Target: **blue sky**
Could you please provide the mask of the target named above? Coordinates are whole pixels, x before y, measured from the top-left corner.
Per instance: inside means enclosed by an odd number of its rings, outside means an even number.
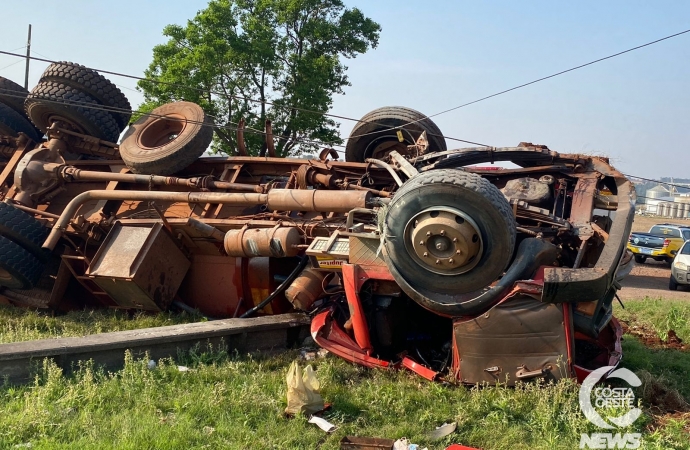
[[[348,62],[351,87],[335,99],[332,113],[358,118],[370,110],[385,105],[404,105],[429,115],[522,83],[689,28],[690,2],[672,1],[521,2],[346,0],[346,5],[358,7],[383,26],[379,48]],[[522,140],[540,143],[560,152],[581,152],[609,156],[618,168],[629,174],[651,177],[669,176],[690,178],[690,91],[690,33],[665,42],[434,118],[445,135],[497,146],[515,145]],[[140,75],[150,62],[152,46],[162,42],[161,28],[170,23],[183,24],[207,3],[193,0],[88,1],[82,0],[4,2],[0,49],[12,50],[25,45],[28,22],[33,24],[33,51],[50,59],[73,61],[92,67]],[[0,55],[0,75],[23,83],[23,62],[4,69],[16,59]],[[133,80],[111,77],[135,106],[141,99]],[[46,64],[33,62],[29,85],[35,84]],[[353,123],[344,121],[340,130],[347,137]],[[461,146],[449,141],[449,147]]]

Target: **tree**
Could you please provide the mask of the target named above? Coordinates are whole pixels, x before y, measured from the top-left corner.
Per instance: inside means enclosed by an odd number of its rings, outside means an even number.
[[[350,85],[342,58],[353,58],[378,44],[380,26],[356,8],[346,8],[340,0],[211,0],[207,8],[198,12],[185,26],[167,25],[162,32],[170,40],[153,48],[153,60],[145,73],[147,78],[162,82],[140,81],[138,85],[146,98],[141,110],[149,110],[167,102],[185,100],[199,103],[205,111],[215,117],[217,127],[213,150],[233,154],[237,151],[234,128],[242,117],[249,128],[245,133],[248,150],[256,154],[264,142],[264,137],[251,129],[263,131],[265,120],[272,120],[278,155],[285,156],[315,149],[318,145],[304,141],[340,143],[337,123],[323,115],[331,108],[334,94],[343,94],[343,88]]]

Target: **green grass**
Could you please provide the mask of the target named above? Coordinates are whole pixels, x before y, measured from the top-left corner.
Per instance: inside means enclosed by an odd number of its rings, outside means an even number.
[[[168,312],[159,314],[143,313],[130,314],[126,312],[115,310],[75,311],[59,316],[52,316],[43,312],[9,306],[0,306],[0,343],[4,343],[51,338],[83,336],[90,334],[171,325],[196,321],[201,319],[189,313],[172,313]]]
[[[664,300],[659,298],[655,299],[648,297],[641,300],[626,301],[623,308],[616,304],[614,312],[616,316],[632,325],[640,325],[648,327],[655,331],[662,340],[666,339],[669,330],[674,330],[681,339],[686,342],[690,342],[690,301],[684,300]]]
[[[339,428],[329,436],[303,418],[285,419],[286,371],[298,354],[294,351],[277,355],[247,356],[214,350],[203,353],[196,351],[162,362],[152,371],[146,367],[147,359],[135,360],[128,354],[124,369],[110,374],[86,362],[72,375],[66,376],[51,362],[45,361],[32,384],[24,386],[4,386],[0,388],[0,449],[31,443],[31,449],[178,449],[199,448],[246,449],[339,448],[339,440],[345,435],[399,438],[404,436],[433,450],[455,442],[486,449],[578,449],[581,433],[600,432],[581,415],[577,399],[578,387],[571,379],[545,386],[530,384],[513,389],[493,386],[469,388],[430,383],[406,371],[367,370],[330,355],[314,362],[324,399],[334,405],[325,417]],[[31,326],[4,310],[4,316],[16,319],[15,328],[25,331],[2,335],[4,339],[36,335],[41,337],[86,334],[91,324],[98,323],[101,331],[156,325],[148,320],[177,321],[180,317],[129,316],[110,313],[80,313],[70,320],[21,312]],[[625,336],[623,366],[637,372],[648,371],[653,378],[689,397],[690,352],[647,349],[632,337]],[[627,430],[643,434],[644,449],[690,449],[689,421],[670,418],[658,420],[645,408],[645,415]],[[448,421],[458,421],[458,431],[439,443],[426,442],[425,433]],[[635,308],[628,302],[628,312],[651,322],[663,316],[652,301]],[[176,365],[188,365],[192,370],[180,373]],[[91,323],[80,327],[82,319]]]

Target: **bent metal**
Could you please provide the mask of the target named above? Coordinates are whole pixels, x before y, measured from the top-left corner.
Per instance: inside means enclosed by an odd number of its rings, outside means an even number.
[[[169,104],[132,124],[120,145],[109,141],[92,118],[78,114],[81,109],[29,94],[28,117],[46,136],[43,140],[22,131],[0,135],[0,151],[6,158],[0,178],[0,273],[1,295],[15,303],[36,306],[37,298],[48,298],[39,306],[60,309],[89,306],[160,311],[175,306],[195,309],[212,318],[280,314],[300,310],[311,316],[311,334],[317,344],[344,359],[372,368],[407,368],[430,380],[442,378],[468,384],[571,377],[581,380],[598,367],[618,365],[621,357],[621,328],[612,314],[612,300],[632,261],[624,246],[631,228],[635,195],[632,184],[604,158],[560,153],[527,143],[505,148],[478,147],[447,150],[426,137],[439,131],[428,118],[411,125],[389,107],[390,121],[368,127],[374,138],[348,143],[348,161],[334,159],[335,152],[328,148],[316,159],[276,158],[271,135],[266,132],[268,156],[247,157],[241,127],[237,134],[239,156],[200,157],[212,139],[211,122],[199,106],[186,102]],[[494,165],[508,161],[518,168],[504,169]],[[391,130],[391,123],[407,131]]]

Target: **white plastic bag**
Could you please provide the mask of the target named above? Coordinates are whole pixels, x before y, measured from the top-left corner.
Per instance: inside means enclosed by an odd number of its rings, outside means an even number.
[[[296,415],[300,412],[306,415],[321,411],[324,407],[324,402],[319,392],[320,385],[317,379],[312,366],[308,365],[302,370],[297,361],[293,361],[288,370],[286,379],[287,383],[287,407],[285,411],[287,414]]]

